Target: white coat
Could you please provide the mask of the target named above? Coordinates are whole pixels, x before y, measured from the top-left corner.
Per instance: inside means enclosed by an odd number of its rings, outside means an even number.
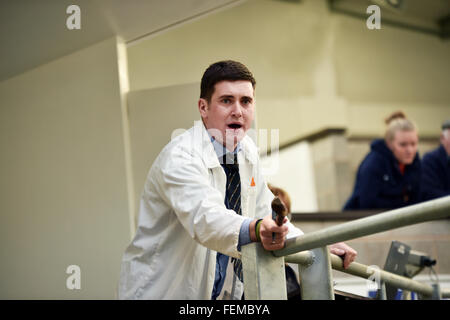
[[[161,152],[150,169],[141,198],[137,233],[123,255],[119,285],[119,299],[210,299],[214,282],[216,262],[216,251],[234,257],[240,257],[240,253],[237,249],[240,228],[246,216],[251,215],[244,207],[248,207],[246,195],[253,177],[256,187],[256,197],[253,197],[256,218],[261,218],[271,213],[271,202],[274,196],[268,188],[261,174],[256,146],[248,136],[242,140],[238,158],[241,181],[242,217],[224,206],[226,183],[226,176],[219,162],[209,136],[202,123],[198,121],[192,128],[172,140]],[[288,222],[291,235],[300,235],[301,231]]]

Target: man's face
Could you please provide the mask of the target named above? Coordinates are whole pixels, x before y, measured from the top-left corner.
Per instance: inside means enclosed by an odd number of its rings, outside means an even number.
[[[441,134],[441,143],[446,151],[447,155],[450,156],[450,129],[445,129]]]
[[[211,135],[217,140],[224,145],[231,151],[234,150],[238,142],[242,140],[249,129],[254,118],[255,101],[253,88],[251,82],[247,81],[222,81],[215,84],[215,89],[210,102],[201,98],[198,103],[200,113],[206,127]]]

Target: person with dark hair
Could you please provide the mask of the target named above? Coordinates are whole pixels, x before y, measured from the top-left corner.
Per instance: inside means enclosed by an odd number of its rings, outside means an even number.
[[[228,60],[226,61],[221,61],[210,65],[204,73],[201,81],[201,85],[200,98],[204,99],[208,102],[211,102],[211,98],[215,90],[215,84],[224,81],[249,81],[254,91],[256,82],[251,72],[248,70],[246,66],[239,62],[235,61]]]
[[[424,155],[422,162],[422,188],[423,200],[429,200],[450,195],[450,120],[446,120],[442,125],[442,131],[440,135],[440,146],[434,150]]]
[[[256,82],[251,73],[242,63],[228,60],[215,63],[208,67],[201,80],[201,91],[198,107],[202,121],[197,123],[189,130],[173,139],[160,153],[149,171],[141,199],[137,233],[123,255],[119,285],[119,299],[239,299],[243,296],[242,267],[240,256],[241,247],[252,242],[260,242],[265,250],[275,250],[283,248],[287,237],[295,237],[303,233],[285,218],[282,225],[278,226],[272,218],[271,202],[274,198],[263,178],[260,167],[257,149],[250,137],[246,136],[254,117],[255,101],[254,91]]]
[[[371,150],[361,163],[358,169],[354,189],[352,194],[344,206],[343,210],[374,209],[393,209],[417,203],[421,201],[420,186],[421,166],[418,151],[417,153],[418,137],[417,128],[413,122],[406,118],[405,114],[400,111],[392,114],[385,120],[387,127],[384,139],[377,139],[372,142],[371,146]]]

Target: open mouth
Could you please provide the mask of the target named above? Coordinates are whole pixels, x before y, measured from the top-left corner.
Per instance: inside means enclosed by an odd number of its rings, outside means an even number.
[[[228,128],[233,129],[238,129],[242,128],[242,125],[241,124],[233,123],[234,124],[230,124],[229,123]]]

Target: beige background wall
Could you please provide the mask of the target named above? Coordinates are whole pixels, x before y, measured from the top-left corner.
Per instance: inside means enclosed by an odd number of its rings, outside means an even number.
[[[128,94],[128,111],[130,131],[131,150],[133,162],[133,176],[135,195],[134,199],[137,211],[139,208],[139,200],[149,169],[163,147],[170,142],[171,136],[179,130],[186,130],[193,126],[195,121],[200,119],[199,113],[196,107],[197,103],[200,84],[198,82],[190,84],[170,86],[145,90],[133,91]]]
[[[313,166],[311,147],[307,140],[287,148],[283,149],[277,154],[272,154],[266,157],[261,157],[261,163],[262,167],[267,169],[268,174],[265,175],[267,182],[277,187],[281,187],[291,196],[291,212],[314,212],[318,210],[314,167]]]
[[[122,254],[130,238],[124,147],[123,142],[116,39],[112,38],[39,67],[0,83],[0,146],[2,155],[0,159],[0,191],[1,195],[0,210],[0,299],[79,299],[114,298]],[[66,268],[73,264],[81,267],[81,290],[67,290],[66,285]]]

